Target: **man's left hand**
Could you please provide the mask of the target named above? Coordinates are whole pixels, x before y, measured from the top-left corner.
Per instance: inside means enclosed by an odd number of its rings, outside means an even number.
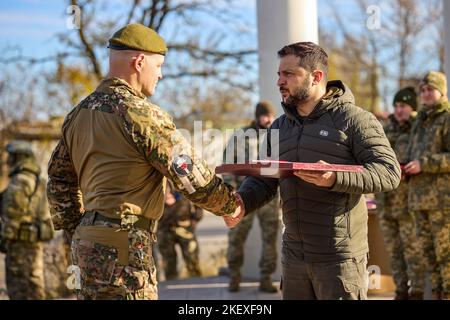
[[[325,172],[321,171],[297,170],[299,171],[294,171],[294,174],[301,179],[307,182],[315,185],[321,187],[328,187],[328,188],[333,186],[336,180],[336,173],[331,171],[329,171]],[[325,164],[329,164],[328,163],[321,160],[317,163]]]

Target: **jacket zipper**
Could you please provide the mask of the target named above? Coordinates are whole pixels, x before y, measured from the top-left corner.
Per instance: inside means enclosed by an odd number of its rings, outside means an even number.
[[[296,118],[296,121],[299,126],[300,124],[300,130],[298,135],[297,144],[296,160],[299,161],[300,161],[299,154],[300,142],[301,138],[305,123],[305,121],[304,120],[302,125]],[[303,237],[300,226],[300,219],[299,214],[298,201],[296,201],[296,209],[297,215],[296,213],[297,219],[297,228],[302,244],[303,242]]]

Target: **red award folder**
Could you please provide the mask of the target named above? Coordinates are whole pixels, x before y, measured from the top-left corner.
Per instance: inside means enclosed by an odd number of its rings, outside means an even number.
[[[346,165],[332,164],[310,163],[266,160],[254,160],[249,163],[243,164],[224,164],[216,167],[215,173],[220,174],[227,174],[241,176],[259,176],[273,178],[279,178],[293,175],[293,172],[297,170],[324,171],[334,171],[357,172],[362,172],[364,168],[362,165]]]

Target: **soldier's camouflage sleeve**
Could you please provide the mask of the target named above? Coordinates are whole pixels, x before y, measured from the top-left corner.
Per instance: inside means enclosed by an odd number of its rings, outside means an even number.
[[[47,195],[53,223],[56,230],[62,229],[67,231],[72,234],[81,220],[82,208],[81,192],[79,188],[77,175],[71,161],[69,153],[63,139],[61,139],[53,152],[49,162],[48,169]]]
[[[443,152],[422,157],[419,161],[420,161],[421,165],[421,170],[425,173],[450,173],[450,116],[447,116],[446,120],[441,130],[442,134],[442,139],[438,139],[442,141]]]
[[[196,156],[192,147],[175,127],[171,117],[157,106],[146,102],[138,107],[129,107],[124,115],[125,127],[139,149],[153,166],[171,181],[178,190],[189,200],[198,206],[219,216],[233,215],[238,207],[231,187],[210,171],[204,161]]]

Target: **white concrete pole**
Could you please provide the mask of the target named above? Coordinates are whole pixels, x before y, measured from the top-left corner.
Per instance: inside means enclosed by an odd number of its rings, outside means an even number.
[[[444,32],[445,54],[445,75],[446,73],[448,80],[450,77],[450,1],[444,0],[443,1],[442,0],[443,4],[444,26]],[[450,81],[447,81],[448,91],[446,92],[450,92]]]
[[[267,100],[273,104],[277,109],[278,116],[282,113],[280,94],[276,85],[279,60],[277,56],[277,51],[287,44],[303,41],[310,41],[318,44],[318,27],[317,4],[317,0],[257,0],[258,32],[259,66],[259,94],[260,100]],[[253,226],[245,245],[244,264],[242,271],[242,275],[247,278],[257,279],[259,276],[259,262],[261,255],[262,243],[259,222],[255,219]],[[272,278],[279,281],[281,272],[280,267],[280,252],[279,250],[277,261],[277,269]],[[279,240],[277,248],[281,248],[281,243]],[[281,239],[280,233],[277,239]]]
[[[318,43],[318,27],[317,4],[317,0],[257,0],[258,34],[259,68],[259,95],[261,100],[268,100],[276,107],[279,114],[282,112],[280,94],[276,85],[277,79],[277,73],[279,60],[277,56],[277,51],[284,46],[295,42],[308,41]]]

